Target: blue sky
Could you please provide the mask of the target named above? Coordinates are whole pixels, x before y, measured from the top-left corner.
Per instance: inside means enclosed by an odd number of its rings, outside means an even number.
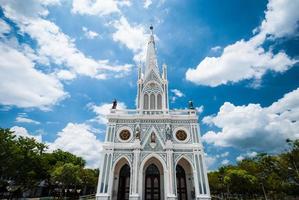
[[[299,44],[298,36],[299,0],[250,0],[206,1],[202,0],[186,1],[173,0],[119,1],[114,0],[98,1],[37,0],[23,1],[12,1],[0,0],[0,78],[0,127],[11,128],[19,135],[32,136],[48,144],[50,149],[62,148],[85,158],[89,167],[96,167],[100,161],[99,154],[105,131],[105,114],[109,109],[114,98],[118,99],[121,108],[135,108],[137,64],[144,61],[144,55],[150,24],[154,26],[159,65],[167,63],[170,94],[170,108],[186,108],[188,100],[193,100],[200,113],[199,122],[209,170],[215,169],[223,164],[234,163],[246,157],[254,156],[258,152],[277,153],[285,148],[284,142],[286,138],[299,138],[299,70],[298,66]]]

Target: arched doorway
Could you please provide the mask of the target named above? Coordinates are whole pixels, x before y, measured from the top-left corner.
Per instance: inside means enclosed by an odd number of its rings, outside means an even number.
[[[195,189],[194,185],[193,168],[189,161],[185,158],[183,157],[177,162],[176,167],[176,184],[177,200],[190,200],[195,198]]]
[[[145,200],[160,200],[160,175],[159,170],[155,164],[150,164],[147,168],[145,174]]]
[[[113,167],[113,177],[111,177],[112,181],[111,194],[112,195],[111,200],[120,200],[118,199],[124,200],[128,200],[129,198],[130,189],[131,167],[129,162],[127,158],[123,157],[119,159],[118,159]]]
[[[126,163],[121,169],[119,175],[118,191],[117,200],[127,200],[129,199],[130,187],[130,168]]]
[[[153,199],[164,200],[168,198],[166,198],[166,194],[164,191],[166,187],[165,178],[164,169],[166,169],[166,167],[165,163],[162,158],[158,157],[160,156],[156,154],[151,154],[144,158],[144,159],[140,165],[140,169],[139,174],[140,185],[138,185],[138,192],[140,196],[140,199],[146,200]],[[158,184],[158,188],[156,187]]]
[[[177,189],[177,199],[180,200],[188,200],[187,191],[186,176],[185,171],[182,166],[178,165],[176,167],[176,173]]]

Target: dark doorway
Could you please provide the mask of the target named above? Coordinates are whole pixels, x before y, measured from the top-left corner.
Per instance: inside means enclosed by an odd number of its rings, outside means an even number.
[[[187,193],[186,177],[185,170],[179,165],[177,165],[176,168],[176,173],[177,189],[177,194],[178,200],[188,200]]]
[[[117,198],[119,200],[129,200],[130,184],[130,168],[126,163],[121,169],[119,175],[118,193]]]
[[[145,173],[145,200],[160,200],[160,174],[158,169],[156,165],[152,164],[148,166]]]

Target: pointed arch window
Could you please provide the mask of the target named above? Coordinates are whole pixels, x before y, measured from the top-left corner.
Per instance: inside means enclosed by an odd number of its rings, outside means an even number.
[[[157,97],[157,109],[162,109],[162,98],[161,94],[158,94]]]
[[[144,97],[144,109],[147,110],[149,109],[149,98],[148,94],[145,94]]]
[[[153,110],[154,110],[156,106],[155,100],[155,96],[156,95],[152,94],[150,96],[150,109]]]

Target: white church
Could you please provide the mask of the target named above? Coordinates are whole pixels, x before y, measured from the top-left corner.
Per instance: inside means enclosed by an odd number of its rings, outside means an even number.
[[[201,141],[197,114],[191,102],[189,102],[189,109],[181,110],[169,110],[167,70],[165,63],[162,67],[162,74],[160,72],[157,60],[153,30],[151,25],[151,34],[147,46],[146,62],[143,70],[140,65],[138,69],[137,94],[137,108],[130,110],[123,110],[117,109],[117,103],[115,100],[111,110],[107,117],[108,121],[105,140],[103,147],[103,161],[101,165],[96,197],[97,200],[200,200],[205,200],[210,199],[210,193],[204,156],[203,147]]]

